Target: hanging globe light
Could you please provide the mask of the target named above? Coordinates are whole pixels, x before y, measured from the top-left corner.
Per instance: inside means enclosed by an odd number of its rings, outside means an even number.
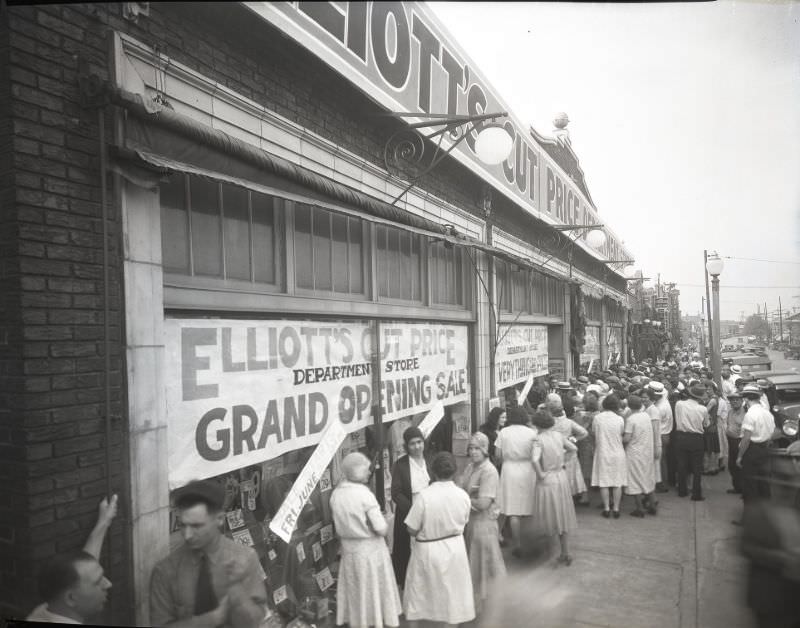
[[[600,249],[605,245],[606,241],[606,236],[603,230],[599,229],[593,229],[587,233],[586,237],[586,241],[588,245],[595,249]]]
[[[513,144],[513,139],[501,124],[486,124],[479,133],[475,141],[475,151],[479,159],[487,165],[496,165],[506,160],[510,154]]]

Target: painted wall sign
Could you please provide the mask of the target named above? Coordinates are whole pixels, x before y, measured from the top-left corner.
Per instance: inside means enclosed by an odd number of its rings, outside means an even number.
[[[266,461],[292,450],[317,444],[330,421],[337,418],[346,433],[352,433],[372,423],[372,328],[367,322],[335,322],[266,320],[170,319],[165,320],[169,485],[172,490],[194,479],[201,479]],[[430,409],[438,400],[447,405],[469,400],[467,326],[420,323],[382,323],[381,328],[381,402],[385,422]]]
[[[586,326],[585,331],[585,344],[582,352],[579,357],[580,364],[582,369],[588,369],[589,362],[594,360],[595,365],[599,365],[600,359],[600,326]]]
[[[487,112],[506,111],[510,109],[429,9],[418,2],[244,2],[245,6],[286,33],[379,103],[393,111],[476,115]],[[503,124],[514,140],[514,147],[508,159],[499,165],[487,166],[478,159],[474,151],[476,131],[451,153],[480,177],[489,181],[533,215],[550,223],[583,225],[601,223],[596,210],[570,178],[541,148],[529,133],[529,127],[510,114]],[[607,244],[601,252],[608,259],[624,259],[631,255],[623,249],[619,239],[608,230]],[[578,241],[589,250],[584,233]]]
[[[499,342],[495,355],[495,370],[494,374],[496,390],[500,390],[525,381],[531,376],[536,377],[547,374],[548,370],[548,331],[546,325],[500,325],[498,331]]]

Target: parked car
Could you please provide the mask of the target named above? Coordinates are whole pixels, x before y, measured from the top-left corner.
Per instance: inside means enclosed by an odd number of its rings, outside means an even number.
[[[800,345],[789,345],[787,349],[784,352],[784,359],[800,359]]]
[[[800,372],[780,375],[771,375],[764,378],[769,383],[766,392],[775,421],[776,430],[779,434],[778,438],[773,440],[773,445],[784,448],[797,439],[800,431]]]
[[[723,364],[730,365],[737,364],[741,366],[743,373],[749,373],[752,371],[771,371],[772,363],[768,356],[757,355],[753,354],[738,354],[726,356],[723,353],[722,360]]]

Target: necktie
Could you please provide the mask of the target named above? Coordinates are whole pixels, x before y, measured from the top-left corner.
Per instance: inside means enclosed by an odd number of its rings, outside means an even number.
[[[219,605],[213,588],[212,579],[207,556],[203,553],[200,558],[199,573],[195,593],[195,602],[194,615],[200,615],[215,609]]]

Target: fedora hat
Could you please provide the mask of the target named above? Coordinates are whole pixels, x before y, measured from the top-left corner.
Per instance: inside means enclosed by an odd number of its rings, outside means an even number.
[[[701,399],[705,396],[706,392],[706,388],[698,383],[693,383],[688,389],[688,394],[692,397],[696,399]]]
[[[732,373],[737,374],[741,374],[742,372],[742,367],[739,365],[735,364],[730,366],[730,369]]]

